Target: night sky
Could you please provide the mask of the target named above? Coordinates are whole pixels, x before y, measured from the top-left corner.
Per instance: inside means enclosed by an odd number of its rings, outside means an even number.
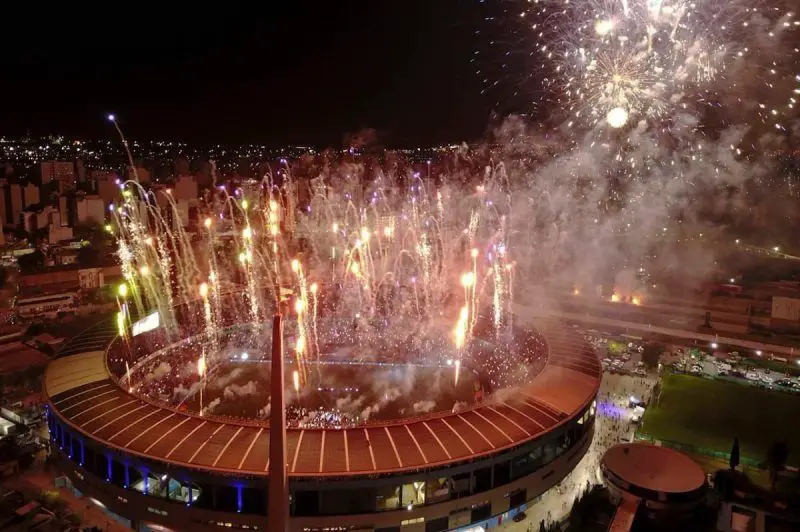
[[[476,0],[268,1],[258,8],[234,2],[193,3],[184,10],[169,4],[103,3],[101,8],[75,7],[78,3],[35,4],[16,9],[0,29],[3,97],[0,106],[0,135],[57,133],[88,138],[114,137],[103,116],[114,111],[127,135],[137,139],[174,139],[200,143],[241,143],[341,145],[344,134],[369,127],[377,130],[380,143],[389,146],[415,146],[481,138],[488,127],[493,100],[480,94],[481,84],[469,60],[484,38],[474,32],[481,27],[484,7]]]

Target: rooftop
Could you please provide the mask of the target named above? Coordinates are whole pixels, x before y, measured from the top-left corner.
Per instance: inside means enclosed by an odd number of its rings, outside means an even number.
[[[613,474],[632,485],[654,491],[665,493],[681,493],[690,492],[700,488],[705,482],[705,474],[700,466],[687,456],[675,450],[646,443],[619,444],[609,449],[602,458],[603,463]]]
[[[596,396],[600,378],[600,367],[595,354],[585,342],[559,324],[550,322],[544,329],[536,327],[547,339],[549,350],[548,361],[543,371],[515,394],[481,403],[468,410],[455,413],[447,412],[383,423],[373,423],[350,429],[287,429],[287,441],[290,476],[339,476],[399,472],[447,465],[516,447],[549,431],[581,412]],[[87,436],[124,452],[178,465],[225,472],[264,475],[268,471],[269,443],[269,426],[267,422],[197,416],[146,401],[119,387],[106,368],[104,349],[56,359],[48,368],[45,379],[45,392],[56,414]],[[111,332],[106,344],[114,338]]]

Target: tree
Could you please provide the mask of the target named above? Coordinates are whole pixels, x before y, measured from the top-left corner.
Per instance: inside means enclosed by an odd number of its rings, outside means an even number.
[[[788,459],[789,451],[787,443],[784,441],[773,443],[770,447],[767,454],[767,465],[770,475],[771,484],[773,492],[776,488],[777,480],[779,472],[784,470]]]
[[[735,437],[732,449],[730,455],[729,464],[731,470],[735,470],[738,465],[739,465],[740,461],[740,447],[738,438]]]
[[[17,260],[20,270],[24,273],[32,273],[44,268],[45,257],[41,250],[37,249],[30,253],[19,256]]]
[[[651,369],[657,367],[660,360],[660,357],[664,350],[663,345],[656,343],[647,343],[644,347],[642,354],[642,361],[644,362],[645,366]]]
[[[84,246],[79,249],[77,256],[77,261],[80,265],[85,267],[89,266],[93,266],[97,265],[100,261],[100,253],[93,247],[90,245],[88,246]]]

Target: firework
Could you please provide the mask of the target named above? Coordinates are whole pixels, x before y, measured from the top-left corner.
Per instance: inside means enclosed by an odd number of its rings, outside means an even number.
[[[675,109],[691,109],[728,100],[721,93],[743,93],[742,86],[763,83],[762,89],[783,91],[795,74],[785,58],[793,59],[797,52],[792,46],[782,44],[798,25],[795,14],[779,6],[734,0],[729,2],[673,0],[591,0],[584,2],[561,0],[535,0],[508,4],[502,17],[496,18],[518,40],[509,42],[508,47],[524,57],[525,48],[529,49],[528,56],[540,58],[540,65],[528,63],[525,67],[542,73],[531,76],[540,80],[569,115],[567,125],[605,126],[615,129],[644,120],[652,122],[664,119]],[[764,103],[755,111],[764,119],[779,121],[780,117],[793,107],[795,101],[789,100],[788,104],[777,106]],[[486,77],[486,85],[498,83]]]

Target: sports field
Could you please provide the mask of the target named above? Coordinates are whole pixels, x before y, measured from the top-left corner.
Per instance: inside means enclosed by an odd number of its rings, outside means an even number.
[[[800,396],[757,388],[749,385],[686,375],[668,374],[662,380],[662,391],[660,399],[648,406],[640,432],[655,438],[726,453],[730,452],[735,436],[740,439],[741,456],[760,462],[764,461],[769,447],[775,441],[787,441],[790,452],[788,463],[793,466],[800,463]]]

